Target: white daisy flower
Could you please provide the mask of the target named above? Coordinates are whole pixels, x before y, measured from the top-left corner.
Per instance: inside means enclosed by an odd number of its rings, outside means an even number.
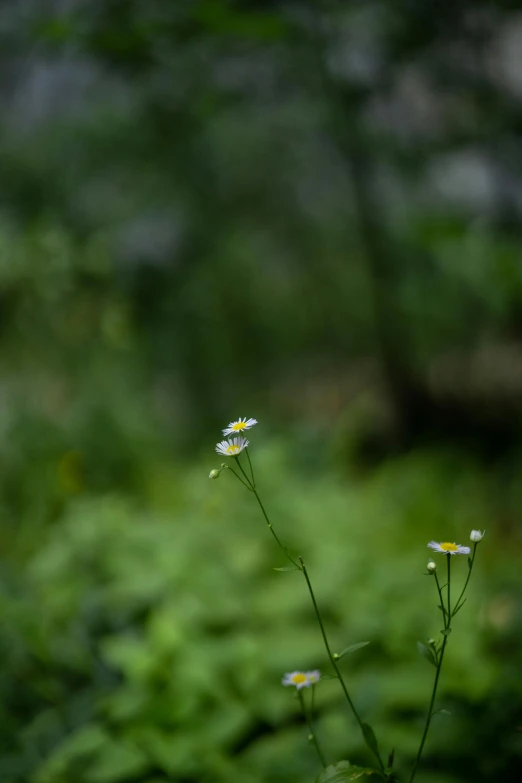
[[[454,555],[457,554],[470,554],[470,548],[465,546],[458,545],[454,543],[444,542],[440,543],[432,541],[427,545],[434,550],[441,553]]]
[[[470,540],[475,543],[481,541],[484,536],[485,532],[485,529],[484,531],[476,530],[472,530],[470,536]]]
[[[240,436],[239,436],[232,439],[224,440],[216,445],[216,451],[226,456],[236,456],[249,445],[249,441]]]
[[[309,673],[305,673],[300,671],[293,671],[295,672],[285,674],[282,680],[282,684],[285,686],[295,686],[299,690],[305,687],[309,687],[312,685],[312,681],[308,677]]]
[[[252,418],[246,419],[241,417],[236,421],[230,423],[227,428],[223,429],[223,434],[226,436],[238,433],[251,428],[258,423],[256,419]]]
[[[319,670],[315,670],[311,671],[307,671],[306,674],[309,683],[313,684],[317,683],[320,679],[321,678],[321,674]]]

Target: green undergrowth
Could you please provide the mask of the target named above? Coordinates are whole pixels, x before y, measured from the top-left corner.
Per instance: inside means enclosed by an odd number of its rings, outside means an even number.
[[[280,685],[283,673],[297,669],[330,670],[301,574],[274,571],[284,564],[250,495],[225,471],[217,482],[207,480],[214,461],[210,459],[190,467],[162,463],[149,467],[142,495],[136,498],[107,494],[78,495],[67,502],[57,520],[45,529],[24,564],[3,574],[1,601],[0,741],[2,746],[2,781],[41,783],[154,783],[162,782],[312,783],[320,771],[293,693]],[[371,644],[343,658],[342,669],[359,710],[376,730],[383,755],[395,748],[397,771],[407,771],[418,745],[433,676],[432,668],[417,654],[415,642],[437,634],[442,626],[432,580],[424,576],[429,539],[467,542],[471,528],[486,528],[467,602],[450,641],[439,694],[440,706],[452,714],[434,716],[419,782],[478,781],[514,768],[521,746],[510,727],[520,694],[510,680],[522,654],[516,635],[522,621],[516,599],[518,541],[502,535],[502,520],[490,514],[499,484],[476,466],[449,454],[416,453],[387,463],[364,478],[302,469],[282,443],[253,453],[258,484],[281,539],[307,563],[335,650],[366,640]],[[335,680],[327,679],[317,686],[317,729],[330,764],[345,758],[364,767],[370,760]],[[455,558],[454,577],[457,582],[466,576],[466,558]],[[512,501],[503,491],[504,508]]]

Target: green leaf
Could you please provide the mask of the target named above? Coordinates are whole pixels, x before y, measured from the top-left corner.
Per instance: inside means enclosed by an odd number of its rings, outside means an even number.
[[[465,598],[460,605],[458,605],[456,609],[453,611],[452,616],[454,617],[460,610],[463,606],[467,600],[467,598]]]
[[[445,636],[449,636],[452,630],[451,628],[447,628],[449,629],[445,629],[441,630],[441,634]]]
[[[440,714],[447,715],[451,715],[451,712],[445,709],[441,709],[437,711],[439,715]]]
[[[345,655],[354,651],[370,644],[369,640],[364,642],[356,643],[344,649],[337,655],[336,659],[338,660],[345,656]]]
[[[379,757],[379,753],[377,740],[374,732],[371,726],[367,723],[362,723],[362,728],[365,740],[368,746],[377,757]]]
[[[274,13],[249,11],[248,14],[229,8],[229,4],[220,0],[203,0],[195,5],[194,17],[201,23],[213,34],[226,35],[243,38],[258,40],[265,42],[277,41],[283,38],[287,33],[287,25],[282,17]]]
[[[370,768],[365,768],[353,765],[346,761],[342,761],[334,765],[329,766],[320,774],[314,783],[346,783],[357,779],[365,775],[380,774],[377,770]]]
[[[418,641],[417,644],[418,653],[436,667],[437,663],[435,655],[433,649],[422,642]]]
[[[381,776],[379,771],[372,768],[365,767],[365,768],[354,765],[353,764],[349,770],[349,774],[346,780],[350,781],[355,780],[365,775],[370,775],[375,774]]]
[[[286,566],[284,567],[277,567],[272,570],[275,570],[281,572],[289,572],[301,570],[294,566]]]
[[[322,674],[321,676],[321,680],[334,680],[338,679],[338,676],[334,674],[335,675],[329,674]]]

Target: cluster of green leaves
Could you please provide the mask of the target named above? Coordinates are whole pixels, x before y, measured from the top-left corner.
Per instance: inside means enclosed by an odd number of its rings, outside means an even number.
[[[8,780],[38,783],[126,783],[177,780],[311,781],[318,775],[317,762],[290,692],[280,686],[281,674],[294,668],[330,670],[307,596],[297,573],[277,573],[278,554],[249,495],[225,472],[216,483],[206,480],[212,458],[203,464],[176,470],[163,461],[151,466],[140,496],[134,499],[90,493],[67,502],[60,518],[42,534],[18,573],[5,569],[2,582],[2,672],[0,676],[3,767]],[[415,639],[429,637],[438,621],[431,580],[422,578],[429,538],[441,529],[465,538],[471,518],[485,520],[488,487],[475,468],[451,465],[449,458],[418,454],[384,467],[371,478],[346,481],[307,474],[281,445],[255,452],[257,477],[280,533],[293,552],[305,554],[335,650],[364,637],[372,644],[340,660],[362,716],[374,726],[384,753],[398,749],[396,768],[403,771],[416,750],[432,679],[415,651]],[[441,771],[431,780],[478,779],[489,769],[510,770],[516,751],[508,733],[509,709],[498,717],[496,710],[520,650],[512,646],[499,655],[513,632],[512,578],[516,584],[516,562],[482,544],[488,587],[479,570],[448,659],[440,692],[440,705],[452,705],[452,717],[436,716],[426,755],[426,767]],[[317,725],[329,761],[345,757],[364,768],[371,760],[335,683],[327,679],[318,686]],[[486,752],[471,728],[479,709],[483,732],[502,725]]]

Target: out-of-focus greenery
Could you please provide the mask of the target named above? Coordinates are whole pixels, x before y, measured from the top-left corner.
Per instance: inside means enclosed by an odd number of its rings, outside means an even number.
[[[434,671],[416,654],[416,642],[441,630],[432,580],[423,576],[431,538],[466,542],[471,528],[486,528],[467,603],[456,619],[441,680],[440,705],[453,714],[434,716],[418,783],[473,783],[515,779],[522,757],[520,558],[522,374],[522,280],[520,111],[522,31],[515,3],[458,3],[177,0],[8,1],[0,6],[0,163],[3,185],[0,197],[0,779],[6,783],[312,782],[319,769],[293,694],[279,684],[284,671],[328,666],[302,577],[272,570],[284,565],[249,494],[229,475],[208,481],[221,428],[239,414],[258,417],[252,449],[261,490],[282,538],[308,565],[335,649],[370,640],[371,644],[341,661],[355,700],[404,778],[418,746]],[[318,685],[318,730],[330,760],[370,761],[334,680]],[[466,559],[455,558],[456,579],[466,577]]]
[[[296,667],[329,669],[301,575],[274,571],[282,559],[248,493],[227,473],[216,482],[206,480],[206,462],[196,468],[157,463],[143,482],[141,498],[89,492],[70,500],[51,528],[38,532],[38,544],[20,572],[4,571],[2,595],[2,675],[3,773],[7,779],[48,783],[153,780],[312,780],[317,766],[293,695],[279,685],[282,673]],[[386,753],[395,746],[400,770],[415,754],[434,670],[416,653],[416,641],[438,633],[440,622],[433,580],[422,575],[429,552],[425,543],[434,535],[466,541],[471,526],[489,527],[480,551],[468,602],[454,623],[438,702],[453,714],[435,716],[426,755],[427,780],[484,779],[508,774],[519,740],[515,731],[521,693],[514,673],[520,665],[520,608],[515,597],[520,575],[507,543],[492,532],[491,505],[515,514],[519,491],[508,481],[502,501],[498,487],[472,462],[449,452],[436,455],[418,452],[379,469],[366,478],[319,473],[286,446],[262,437],[266,445],[253,452],[260,483],[284,540],[307,560],[336,649],[367,639],[372,645],[343,659],[343,667],[362,714],[374,725]],[[366,753],[335,681],[325,681],[318,686],[318,728],[330,758],[365,759]],[[457,582],[462,581],[468,568],[464,557],[453,564]]]

